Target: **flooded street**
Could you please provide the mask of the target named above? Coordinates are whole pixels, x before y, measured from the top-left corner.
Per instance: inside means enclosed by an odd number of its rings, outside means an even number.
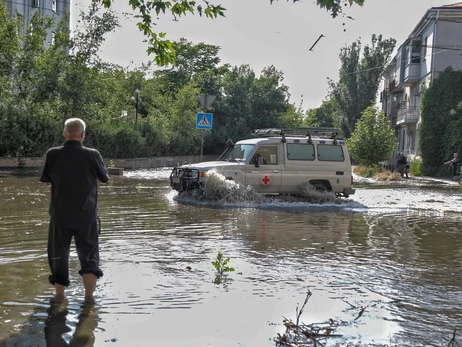
[[[461,188],[456,182],[416,179],[387,184],[363,180],[356,185],[356,194],[340,202],[314,204],[298,199],[265,198],[222,187],[220,198],[213,201],[178,195],[169,188],[169,170],[129,171],[122,177],[112,177],[108,185],[100,185],[99,210],[102,224],[101,241],[101,265],[104,275],[98,283],[95,305],[89,307],[83,303],[84,289],[78,274],[79,266],[75,247],[71,255],[71,284],[67,291],[67,301],[56,306],[53,300],[53,289],[48,282],[49,272],[46,251],[48,221],[49,187],[38,182],[39,171],[20,174],[4,170],[0,174],[0,346],[221,346],[275,347],[274,337],[285,332],[283,317],[296,321],[296,308],[303,304],[308,290],[312,293],[300,319],[307,324],[332,320],[339,324],[335,333],[343,336],[320,339],[324,346],[447,346],[456,328],[462,345],[462,230],[460,216],[462,209]],[[229,265],[236,269],[221,283],[215,284],[216,271],[212,263],[219,251],[230,258]]]

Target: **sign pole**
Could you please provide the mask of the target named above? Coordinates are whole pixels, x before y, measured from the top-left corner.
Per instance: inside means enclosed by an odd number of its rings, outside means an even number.
[[[204,129],[201,130],[202,135],[202,139],[201,150],[200,158],[200,162],[202,162],[203,151],[204,141]]]
[[[201,144],[201,148],[200,161],[202,162],[204,142],[204,129],[208,129],[208,130],[212,129],[212,124],[213,114],[209,113],[206,113],[207,110],[215,100],[215,95],[201,94],[198,98],[205,113],[198,113],[196,121],[196,128],[201,129],[201,138],[202,136]]]

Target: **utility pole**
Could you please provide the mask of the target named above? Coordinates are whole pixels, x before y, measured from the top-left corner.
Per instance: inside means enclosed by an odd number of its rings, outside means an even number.
[[[137,126],[138,111],[139,99],[139,94],[140,90],[138,89],[135,90],[136,96],[137,97],[132,96],[131,99],[133,101],[135,101],[135,126]]]

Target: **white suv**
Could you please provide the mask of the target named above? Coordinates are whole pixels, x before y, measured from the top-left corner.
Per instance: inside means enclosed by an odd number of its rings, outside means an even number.
[[[180,192],[188,190],[204,188],[207,181],[207,172],[212,169],[237,183],[252,186],[257,192],[265,194],[282,194],[297,195],[301,193],[301,187],[308,182],[317,189],[334,192],[337,196],[344,197],[354,194],[351,163],[347,148],[344,140],[338,139],[338,130],[331,128],[311,128],[304,127],[295,129],[256,129],[253,134],[254,138],[240,141],[234,144],[228,139],[228,147],[225,151],[216,161],[182,165],[173,169],[170,178],[171,187]]]

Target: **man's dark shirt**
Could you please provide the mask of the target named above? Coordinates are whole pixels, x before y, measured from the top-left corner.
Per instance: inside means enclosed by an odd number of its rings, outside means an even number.
[[[51,148],[47,152],[45,165],[40,180],[42,182],[51,182],[51,199],[49,212],[53,223],[65,228],[80,228],[91,224],[97,219],[97,179],[104,183],[108,182],[108,177],[107,170],[100,154],[97,150],[86,147],[79,141],[70,140],[65,142],[63,146]]]

